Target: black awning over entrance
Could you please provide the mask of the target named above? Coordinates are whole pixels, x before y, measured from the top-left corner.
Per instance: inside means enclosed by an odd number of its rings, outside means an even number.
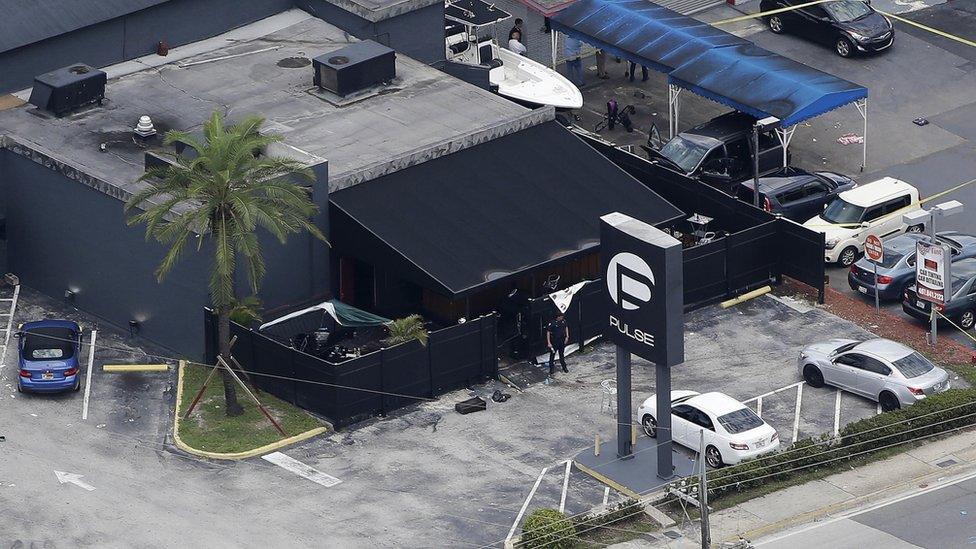
[[[667,223],[683,215],[681,211],[641,184],[555,122],[540,125],[331,194],[331,242],[338,253],[357,257],[452,299],[464,297],[546,264],[595,250],[599,242],[599,217],[616,210],[652,224]]]

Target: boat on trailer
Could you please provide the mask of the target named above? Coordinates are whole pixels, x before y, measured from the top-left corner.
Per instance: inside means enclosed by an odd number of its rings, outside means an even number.
[[[511,14],[481,0],[448,0],[445,6],[445,34],[446,58],[450,61],[471,65],[489,67],[489,80],[491,85],[497,88],[497,93],[514,101],[531,106],[551,105],[558,109],[575,109],[583,107],[583,98],[581,92],[572,82],[557,72],[542,64],[499,46],[492,30],[495,24],[510,18]]]

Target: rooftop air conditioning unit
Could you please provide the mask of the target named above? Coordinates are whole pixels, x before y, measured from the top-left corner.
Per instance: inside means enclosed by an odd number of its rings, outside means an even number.
[[[364,40],[313,59],[314,77],[314,84],[323,89],[342,96],[391,80],[395,77],[395,51],[374,41]]]
[[[34,83],[29,102],[41,109],[51,112],[60,117],[81,107],[94,103],[101,103],[105,95],[105,88],[107,80],[106,73],[83,64],[77,64],[34,77]]]

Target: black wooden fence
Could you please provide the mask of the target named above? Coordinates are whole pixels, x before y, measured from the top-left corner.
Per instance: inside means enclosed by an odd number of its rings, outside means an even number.
[[[231,336],[238,336],[232,353],[261,389],[289,402],[327,418],[338,428],[375,415],[384,415],[391,411],[497,375],[496,336],[497,315],[492,314],[430,333],[426,347],[415,341],[390,347],[350,360],[336,364],[296,350],[262,334],[235,323],[231,323]],[[205,318],[208,363],[216,361],[216,318],[207,311]]]

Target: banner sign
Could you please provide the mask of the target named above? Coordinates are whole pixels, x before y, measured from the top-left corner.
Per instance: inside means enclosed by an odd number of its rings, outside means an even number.
[[[683,308],[682,249],[679,241],[652,226],[620,213],[612,213],[601,217],[601,264],[605,270],[604,298],[609,312],[604,330],[605,336],[619,346],[634,354],[657,364],[672,366],[683,362]]]
[[[940,305],[944,305],[946,301],[947,284],[950,279],[949,266],[950,253],[941,245],[918,242],[916,250],[916,282],[917,294],[919,298]]]

